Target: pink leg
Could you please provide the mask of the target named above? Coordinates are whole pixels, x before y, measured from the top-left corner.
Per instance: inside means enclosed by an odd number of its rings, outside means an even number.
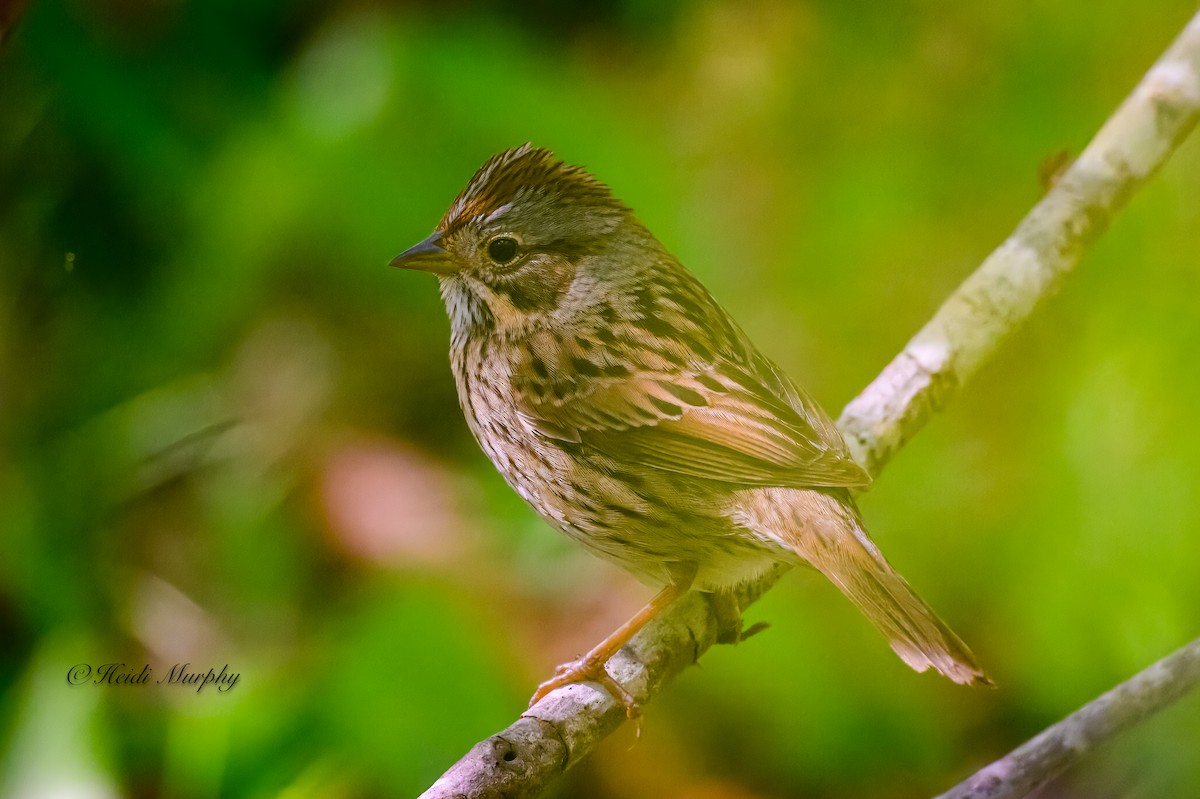
[[[531,706],[559,687],[578,682],[593,681],[599,683],[624,705],[627,717],[634,718],[639,714],[638,704],[629,692],[607,673],[605,663],[640,630],[675,600],[687,591],[692,581],[693,571],[685,580],[673,582],[663,589],[631,618],[581,658],[561,665],[556,669],[555,676],[540,684],[530,702]]]

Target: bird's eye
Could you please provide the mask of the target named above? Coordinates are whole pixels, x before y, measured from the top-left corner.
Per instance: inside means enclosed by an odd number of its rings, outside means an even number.
[[[516,239],[508,236],[498,236],[489,243],[487,248],[488,256],[496,263],[500,265],[505,265],[509,263],[516,257],[518,250],[518,243]]]

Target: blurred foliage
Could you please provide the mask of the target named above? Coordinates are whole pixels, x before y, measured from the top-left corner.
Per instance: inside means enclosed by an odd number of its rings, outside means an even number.
[[[0,641],[0,792],[10,796],[330,797],[415,795],[475,742],[514,719],[538,680],[628,616],[649,591],[559,539],[509,492],[468,437],[446,361],[447,325],[432,280],[387,269],[390,256],[426,235],[473,170],[492,152],[530,139],[594,170],[699,275],[769,353],[835,411],[864,385],[1039,197],[1038,164],[1063,148],[1076,153],[1195,10],[1192,2],[1006,4],[789,2],[415,3],[255,0],[33,0],[0,52]],[[862,504],[874,534],[895,563],[972,645],[1001,688],[978,693],[907,671],[838,592],[810,574],[793,573],[750,614],[774,627],[739,648],[717,648],[649,708],[638,742],[626,728],[550,792],[573,797],[921,796],[937,792],[1200,632],[1200,369],[1200,147],[1193,139],[1133,201],[1058,297],[901,456]],[[1039,794],[1064,797],[1193,796],[1200,779],[1200,700],[1193,696],[1095,756]],[[164,676],[174,663],[237,670],[241,681],[227,693],[175,685],[67,685],[72,665],[118,663]]]

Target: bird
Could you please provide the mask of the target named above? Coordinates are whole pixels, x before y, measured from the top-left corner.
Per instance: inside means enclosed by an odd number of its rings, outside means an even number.
[[[607,689],[632,718],[640,711],[632,694],[606,672],[605,663],[646,624],[692,588],[724,597],[778,565],[808,564],[829,579],[875,626],[902,660],[918,672],[931,668],[958,684],[992,684],[968,647],[909,586],[868,535],[854,498],[872,479],[854,459],[834,422],[813,397],[757,349],[733,318],[606,185],[585,170],[528,143],[488,158],[450,205],[432,234],[391,260],[392,266],[435,274],[450,321],[450,361],[462,410],[475,439],[505,480],[550,526],[659,591],[634,617],[579,659],[563,664],[534,692],[531,705],[565,684],[592,681]]]

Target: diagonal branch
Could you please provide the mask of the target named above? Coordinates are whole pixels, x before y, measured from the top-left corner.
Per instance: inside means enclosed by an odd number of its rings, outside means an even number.
[[[1110,738],[1170,705],[1200,684],[1200,638],[1157,662],[1042,732],[1007,755],[984,768],[936,799],[1016,799],[1027,795]]]
[[[1200,18],[1197,14],[1058,181],[1015,230],[945,302],[923,328],[869,386],[847,406],[838,422],[857,457],[874,475],[954,394],[1053,292],[1136,189],[1162,165],[1195,125],[1200,111]]]
[[[846,407],[839,424],[862,462],[874,475],[988,359],[1056,288],[1135,190],[1161,166],[1200,118],[1200,14],[1196,15],[1074,163],[1000,247],[947,300],[930,321],[867,389]],[[422,796],[428,799],[536,796],[548,782],[584,757],[624,720],[624,709],[605,692],[589,683],[556,689],[507,728],[477,744]],[[608,664],[610,670],[644,706],[676,674],[695,661],[718,639],[719,624],[706,596],[694,593],[685,596],[645,629]],[[768,589],[779,572],[743,590],[743,608]]]

